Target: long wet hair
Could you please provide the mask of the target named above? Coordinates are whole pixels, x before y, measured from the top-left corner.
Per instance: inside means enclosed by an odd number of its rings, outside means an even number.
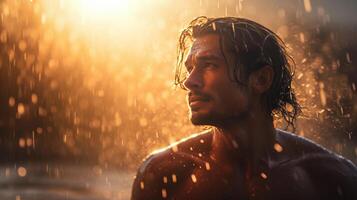
[[[272,84],[269,90],[264,94],[269,115],[282,117],[287,124],[286,128],[290,126],[295,130],[295,121],[298,115],[302,110],[296,99],[296,95],[291,87],[295,64],[291,56],[287,54],[286,46],[280,37],[272,31],[265,27],[253,21],[246,19],[233,17],[209,18],[202,16],[191,21],[187,27],[181,31],[178,43],[178,49],[177,62],[175,72],[175,84],[184,89],[183,83],[187,76],[184,66],[184,60],[195,38],[208,34],[218,34],[220,41],[220,47],[229,69],[230,79],[238,84],[242,86],[246,86],[247,79],[252,72],[268,65],[272,67],[274,71],[274,76]],[[228,52],[234,56],[234,63],[228,63],[227,56]]]

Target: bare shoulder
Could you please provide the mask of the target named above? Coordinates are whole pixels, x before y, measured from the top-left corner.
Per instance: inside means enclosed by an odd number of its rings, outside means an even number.
[[[299,156],[312,153],[329,154],[333,153],[332,152],[320,145],[304,137],[299,136],[295,134],[277,129],[276,134],[276,141],[286,150],[288,150],[288,152]]]
[[[273,180],[272,181],[277,188],[284,188],[283,182],[284,183],[290,182],[289,186],[285,191],[297,190],[293,193],[298,193],[304,191],[304,195],[309,191],[310,196],[319,199],[357,199],[357,168],[352,162],[345,158],[332,152],[317,144],[307,139],[285,132],[280,132],[276,140],[288,149],[289,158],[274,167],[271,172]]]
[[[150,171],[161,171],[168,166],[164,164],[169,161],[174,160],[178,157],[191,157],[189,158],[198,157],[202,157],[210,151],[212,139],[212,135],[211,131],[205,131],[200,133],[194,134],[190,136],[172,144],[166,147],[155,151],[148,156],[143,162],[139,169],[139,173],[142,173]]]
[[[132,188],[132,199],[160,199],[176,188],[180,187],[184,180],[186,180],[192,171],[199,165],[204,165],[204,157],[209,151],[211,144],[212,135],[210,131],[204,131],[206,132],[199,133],[183,139],[169,146],[154,152],[145,159],[139,168]]]

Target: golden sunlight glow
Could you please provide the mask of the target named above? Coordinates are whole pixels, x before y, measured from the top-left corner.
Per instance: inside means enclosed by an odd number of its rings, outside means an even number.
[[[102,19],[111,18],[125,13],[128,11],[129,1],[130,0],[80,0],[77,5],[80,11],[82,16],[86,19]]]
[[[350,77],[339,69],[350,69],[354,61],[353,52],[347,52],[347,47],[337,45],[344,34],[339,32],[335,34],[332,26],[325,26],[333,17],[328,10],[309,0],[303,0],[304,5],[291,1],[286,8],[282,5],[273,5],[280,10],[265,8],[272,5],[266,1],[224,1],[210,0],[200,1],[134,0],[0,0],[0,55],[0,106],[7,109],[0,109],[0,128],[5,127],[8,140],[24,153],[29,152],[47,156],[52,159],[51,155],[80,156],[106,166],[119,166],[134,169],[148,153],[156,154],[164,151],[179,152],[181,143],[199,136],[191,133],[200,132],[208,127],[193,126],[188,117],[188,107],[185,102],[186,91],[173,87],[176,56],[176,46],[180,31],[193,19],[201,15],[216,17],[223,16],[237,16],[249,18],[265,25],[282,36],[296,63],[293,86],[303,109],[303,115],[297,119],[296,132],[322,143],[339,152],[356,152],[349,134],[331,134],[336,130],[353,130],[348,127],[355,121],[353,108],[357,108],[356,83],[351,84]],[[179,176],[174,175],[165,177],[164,182],[179,183]],[[322,24],[308,22],[311,15],[316,15],[315,10]],[[277,143],[273,147],[277,153],[284,152],[286,147]],[[275,123],[276,127],[285,128],[286,124],[282,119],[276,118]],[[335,37],[319,38],[323,30]],[[214,168],[207,162],[201,166],[208,171]],[[162,196],[167,199],[170,191],[162,188]],[[26,168],[19,168],[19,176],[26,176]],[[200,176],[191,175],[192,182],[199,181]],[[259,175],[264,179],[269,179],[269,174],[263,173]],[[210,141],[197,139],[205,146]],[[232,146],[239,149],[238,142],[233,141]],[[141,189],[147,189],[146,183],[142,182]],[[304,19],[304,24],[294,23]],[[322,51],[314,50],[323,45]],[[340,137],[336,141],[329,136]],[[17,140],[12,142],[15,133]],[[54,137],[63,139],[54,141]],[[298,13],[302,13],[293,18]]]

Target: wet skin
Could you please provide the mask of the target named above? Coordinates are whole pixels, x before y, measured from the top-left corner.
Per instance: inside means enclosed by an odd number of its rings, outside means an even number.
[[[303,138],[277,130],[275,139],[275,143],[265,157],[261,159],[258,167],[254,169],[249,169],[237,160],[234,164],[219,163],[210,157],[213,133],[212,131],[201,134],[184,140],[148,157],[139,170],[133,185],[132,200],[144,199],[148,200],[155,199],[233,199],[333,199],[357,199],[356,189],[357,179],[355,166],[350,162]],[[242,157],[246,156],[242,153]]]
[[[223,58],[219,43],[218,35],[211,34],[197,38],[194,42],[185,64],[188,72],[188,76],[184,84],[188,92],[188,101],[191,122],[196,125],[210,125],[214,127],[212,130],[186,139],[151,155],[145,160],[138,172],[133,185],[132,200],[180,199],[184,200],[193,199],[290,199],[357,199],[355,188],[357,184],[357,175],[355,166],[346,160],[305,139],[274,129],[271,116],[266,114],[265,108],[261,100],[262,93],[266,92],[270,87],[273,75],[271,66],[265,66],[250,75],[246,80],[247,86],[239,85],[230,79],[228,65],[234,61],[232,55],[226,52],[227,60]]]

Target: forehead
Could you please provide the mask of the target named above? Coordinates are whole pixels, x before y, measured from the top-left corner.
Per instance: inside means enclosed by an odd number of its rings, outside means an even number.
[[[210,55],[221,56],[221,53],[219,41],[219,36],[216,34],[206,34],[208,35],[201,36],[195,39],[192,45],[189,53],[187,59],[187,61],[198,57]]]

